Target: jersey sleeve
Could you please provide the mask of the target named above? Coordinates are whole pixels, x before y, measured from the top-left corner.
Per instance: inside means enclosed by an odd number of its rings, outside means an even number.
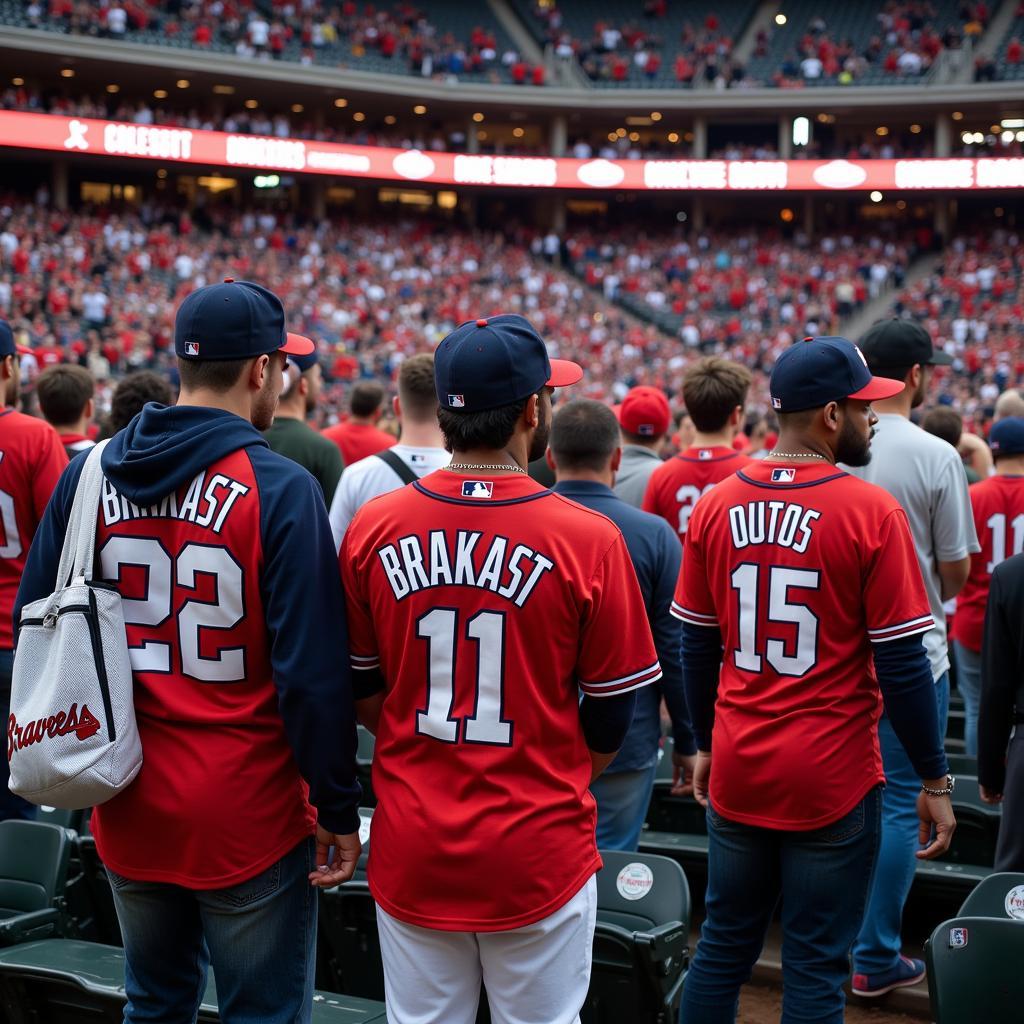
[[[590,582],[590,591],[585,602],[577,670],[580,689],[586,696],[597,697],[615,696],[657,682],[662,675],[637,577],[624,540],[620,533],[606,553]]]
[[[345,594],[349,636],[349,656],[352,670],[358,672],[380,671],[379,650],[367,593],[364,585],[369,572],[368,568],[361,570],[357,562],[360,552],[366,547],[358,541],[358,531],[348,529],[344,534],[339,555],[339,561]],[[357,676],[356,687],[358,693],[360,681]]]
[[[873,548],[864,576],[864,603],[868,635],[871,641],[877,644],[928,631],[934,624],[905,512],[900,508],[888,513],[878,532],[878,542]]]
[[[966,475],[961,460],[954,453],[942,470],[933,488],[932,518],[931,528],[936,560],[944,562],[959,561],[968,555],[980,551]]]
[[[61,476],[68,463],[67,455],[59,436],[54,429],[49,429],[43,435],[44,440],[40,447],[31,483],[33,505],[35,512],[35,523],[41,521],[43,514]]]
[[[699,521],[691,517],[690,527],[684,539],[682,563],[670,612],[683,622],[696,626],[718,629],[719,625],[709,584],[701,546]]]

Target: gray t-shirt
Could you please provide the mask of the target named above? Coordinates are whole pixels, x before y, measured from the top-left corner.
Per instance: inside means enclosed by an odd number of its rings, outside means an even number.
[[[907,515],[932,614],[936,624],[923,638],[935,680],[949,669],[946,622],[937,563],[957,561],[980,550],[973,518],[965,471],[960,456],[950,444],[926,432],[899,414],[880,414],[876,434],[871,446],[872,459],[868,466],[860,468],[843,467],[849,472],[890,492],[901,504]]]
[[[648,481],[651,475],[662,463],[660,456],[654,451],[643,446],[626,444],[622,447],[622,459],[613,490],[618,497],[637,508],[641,508]]]

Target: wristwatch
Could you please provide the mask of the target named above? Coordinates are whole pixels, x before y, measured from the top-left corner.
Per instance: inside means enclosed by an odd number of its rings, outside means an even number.
[[[952,774],[947,774],[946,779],[946,787],[942,789],[933,789],[922,785],[922,791],[931,796],[944,796],[951,795],[954,790],[956,780]]]

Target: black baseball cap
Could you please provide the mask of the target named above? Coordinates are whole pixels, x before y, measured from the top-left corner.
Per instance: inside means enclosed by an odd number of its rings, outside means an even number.
[[[822,407],[830,402],[850,398],[871,402],[891,397],[904,389],[903,382],[873,376],[860,349],[850,341],[840,336],[805,338],[784,351],[776,362],[770,377],[771,402],[774,409],[784,413]]]
[[[545,386],[562,387],[577,383],[583,376],[583,369],[574,362],[549,358],[544,341],[525,317],[515,314],[501,314],[491,317],[467,321],[456,328],[439,345],[434,354],[435,383],[439,404],[447,409],[468,412],[485,411],[524,400]]]
[[[929,332],[918,321],[897,317],[879,321],[872,325],[861,339],[860,345],[871,368],[901,368],[916,365],[952,365],[953,358],[941,350],[935,351]]]
[[[23,346],[16,344],[12,328],[7,321],[0,319],[0,359],[8,356],[30,354],[32,350]]]
[[[174,336],[176,353],[180,358],[208,361],[240,360],[280,350],[291,356],[306,356],[314,351],[314,343],[303,336],[286,332],[284,309],[280,299],[271,291],[255,283],[227,278],[223,283],[202,287],[191,293],[181,304],[176,314]]]
[[[1024,454],[1024,417],[1008,417],[998,421],[992,426],[989,437],[989,444],[995,456]]]

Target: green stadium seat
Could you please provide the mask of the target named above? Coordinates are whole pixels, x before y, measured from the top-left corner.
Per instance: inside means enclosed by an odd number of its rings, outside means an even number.
[[[8,820],[0,822],[0,945],[10,945],[56,935],[61,921],[62,903],[72,845],[72,834],[59,826],[31,821]]]
[[[47,1024],[81,1024],[94,1021],[121,1024],[125,1000],[123,951],[115,947],[67,939],[53,939],[23,944],[0,951],[0,999],[11,1024],[27,1024],[38,1021]],[[382,1004],[318,991],[314,998],[312,1017],[314,1024],[386,1024],[385,1008]],[[211,970],[197,1020],[208,1024],[219,1021],[215,984]]]
[[[926,947],[926,957],[932,1016],[936,1024],[1020,1024],[1022,1013],[1019,979],[1020,966],[1024,961],[1024,928],[1017,922],[985,917],[958,917],[943,922],[934,930]]]
[[[94,937],[99,942],[115,946],[122,946],[122,938],[109,880],[97,849],[95,839],[85,824],[85,833],[79,836],[77,842],[77,850],[91,909],[91,923],[92,929],[85,937]]]
[[[961,777],[973,777],[976,782],[977,774],[977,758],[964,754],[951,754],[947,753],[947,757],[950,772],[956,776],[958,781],[958,786],[961,786]]]
[[[1024,873],[1008,872],[991,873],[975,887],[961,906],[958,916],[965,917],[979,917],[1008,918],[1024,923]]]
[[[1001,818],[1001,811],[998,805],[987,805],[981,800],[976,779],[966,776],[959,780],[952,798],[953,808],[957,823],[949,851],[944,859],[957,863],[982,865],[991,867],[994,862],[996,846]]]
[[[582,1018],[588,1024],[616,1024],[621,1021],[649,1022],[675,1021],[689,959],[690,894],[686,878],[678,864],[668,858],[633,852],[601,851],[605,866],[597,875],[598,905],[594,942],[592,979]]]
[[[35,821],[55,825],[77,832],[81,832],[86,813],[81,810],[70,810],[55,808],[47,806],[40,806],[37,810]]]

